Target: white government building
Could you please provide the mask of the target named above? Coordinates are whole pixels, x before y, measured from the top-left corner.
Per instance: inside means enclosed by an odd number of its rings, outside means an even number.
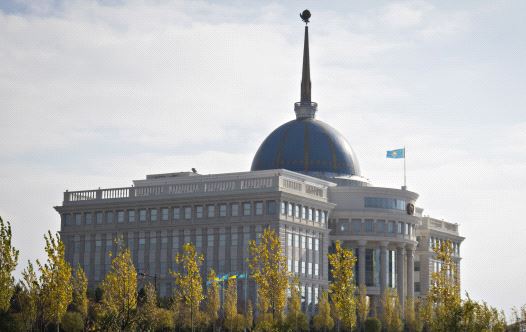
[[[152,277],[161,297],[171,296],[174,283],[169,271],[178,269],[174,259],[184,243],[191,242],[206,256],[202,270],[204,279],[209,268],[214,268],[217,273],[241,276],[238,283],[240,308],[245,306],[248,298],[256,303],[255,286],[252,280],[241,277],[247,274],[248,241],[258,239],[264,228],[270,227],[279,232],[290,271],[300,278],[304,309],[309,313],[314,313],[320,292],[327,287],[329,280],[328,254],[336,241],[353,250],[358,260],[355,268],[356,284],[365,284],[373,305],[379,305],[380,297],[387,288],[396,288],[402,304],[406,297],[423,295],[429,290],[431,272],[441,268],[431,247],[443,240],[450,240],[454,243],[456,261],[460,264],[460,245],[464,238],[459,235],[458,225],[423,215],[423,209],[418,207],[418,194],[403,187],[399,189],[373,186],[361,173],[357,158],[347,140],[333,128],[315,118],[317,104],[311,101],[308,30],[306,25],[305,33],[301,90],[301,100],[294,105],[296,118],[273,131],[262,143],[254,158],[250,172],[203,175],[192,172],[147,175],[145,179],[134,181],[131,187],[64,192],[63,205],[55,207],[61,217],[61,235],[66,245],[66,257],[72,266],[81,265],[88,276],[90,288],[95,288],[109,270],[111,261],[109,253],[117,251],[114,241],[119,236],[130,249],[141,280]]]

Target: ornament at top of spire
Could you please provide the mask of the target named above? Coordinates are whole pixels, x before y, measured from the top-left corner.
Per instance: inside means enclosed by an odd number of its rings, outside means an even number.
[[[310,11],[307,9],[305,9],[301,14],[300,12],[300,17],[306,24],[306,26],[309,22],[309,18],[310,20],[311,15]]]

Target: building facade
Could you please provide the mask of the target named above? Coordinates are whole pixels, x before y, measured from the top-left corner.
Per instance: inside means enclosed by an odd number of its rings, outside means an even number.
[[[110,268],[110,252],[116,252],[116,238],[130,249],[140,276],[154,278],[160,296],[171,296],[174,281],[169,272],[178,268],[174,258],[184,243],[194,243],[198,251],[204,254],[203,275],[211,268],[221,275],[247,276],[248,241],[259,239],[264,228],[270,227],[279,234],[290,272],[299,276],[305,311],[314,312],[321,290],[326,289],[329,281],[328,253],[336,240],[353,250],[358,260],[355,268],[356,284],[367,286],[367,293],[374,305],[379,305],[382,294],[389,288],[396,289],[402,303],[409,297],[425,295],[429,288],[431,273],[441,267],[431,248],[442,241],[451,240],[455,247],[455,258],[460,267],[460,245],[464,238],[459,235],[458,225],[424,216],[417,204],[418,194],[403,187],[399,189],[373,186],[361,173],[357,158],[346,138],[327,124],[316,119],[317,103],[311,101],[308,26],[305,30],[300,102],[294,104],[296,118],[277,128],[265,139],[256,153],[250,172],[203,175],[194,172],[148,175],[146,179],[133,181],[132,187],[65,192],[63,204],[55,208],[61,216],[61,235],[66,245],[67,260],[74,266],[78,264],[84,268],[92,287],[96,287]],[[238,292],[242,306],[250,299],[255,303],[255,285],[250,278],[240,279]]]

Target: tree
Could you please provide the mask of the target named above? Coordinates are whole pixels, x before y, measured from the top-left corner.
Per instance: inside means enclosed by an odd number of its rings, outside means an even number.
[[[142,295],[139,297],[141,301],[138,301],[138,310],[137,314],[138,318],[138,322],[137,323],[139,331],[155,331],[161,324],[161,314],[160,309],[157,304],[157,296],[155,288],[151,283],[147,283],[141,291]]]
[[[384,293],[383,302],[382,300],[383,311],[382,324],[387,332],[398,332],[402,331],[403,325],[401,318],[401,310],[400,305],[399,298],[397,294],[394,289],[387,289]]]
[[[257,285],[257,293],[259,300],[259,313],[263,315],[266,313],[271,313],[273,323],[281,322],[286,302],[286,292],[288,285],[288,280],[290,275],[287,269],[287,261],[278,234],[270,228],[264,229],[259,245],[256,241],[250,241],[249,248],[250,255],[249,264],[251,272],[251,276],[255,281]]]
[[[306,315],[302,312],[301,307],[301,299],[300,286],[298,277],[295,277],[292,282],[290,286],[290,295],[287,311],[286,321],[286,325],[289,331],[305,331],[309,329],[309,323]]]
[[[26,331],[31,331],[35,325],[38,317],[40,285],[32,263],[28,261],[28,265],[22,272],[22,278],[20,282],[21,290],[18,300],[20,307],[21,319],[24,325]]]
[[[418,330],[416,313],[415,312],[415,302],[413,297],[407,297],[407,298],[405,302],[404,317],[404,321],[406,329],[406,331],[411,332],[417,332]]]
[[[460,295],[460,289],[457,270],[457,266],[452,257],[453,247],[450,241],[445,241],[434,247],[434,251],[436,255],[436,259],[442,264],[439,271],[432,273],[431,281],[431,285],[428,296],[429,300],[433,303],[433,316],[431,322],[432,331],[442,332],[457,331],[461,329],[460,324],[462,317],[462,307]]]
[[[174,277],[177,288],[176,291],[176,301],[178,302],[180,310],[184,307],[189,313],[189,317],[186,315],[183,316],[183,325],[190,327],[193,332],[200,315],[200,305],[204,298],[203,292],[202,279],[199,271],[204,259],[203,255],[197,253],[194,245],[190,243],[183,244],[183,253],[176,256],[176,261],[180,266],[180,272],[171,272]]]
[[[87,318],[89,301],[87,295],[88,284],[88,280],[85,273],[79,264],[72,275],[72,286],[73,290],[72,299],[72,306],[73,310],[81,314],[84,321]]]
[[[249,300],[247,306],[247,308],[245,314],[245,328],[249,331],[251,331],[253,326],[253,308],[252,301]]]
[[[216,281],[217,276],[214,269],[210,269],[208,276],[207,289],[206,303],[205,308],[206,317],[210,326],[211,324],[214,332],[216,329],[217,322],[219,318],[220,302],[220,297],[219,290],[218,281]]]
[[[233,279],[228,279],[227,286],[225,293],[223,310],[224,308],[224,324],[226,329],[230,331],[242,331],[245,325],[243,320],[243,316],[238,313],[237,302],[238,297],[237,294],[237,283],[235,278],[231,278]]]
[[[314,316],[313,320],[314,328],[319,331],[326,331],[331,330],[334,326],[334,321],[331,316],[331,307],[329,302],[328,293],[327,291],[323,291],[320,298],[318,309],[318,313]]]
[[[334,304],[335,314],[339,322],[341,322],[345,329],[352,330],[356,324],[356,311],[355,288],[354,274],[353,272],[356,259],[353,254],[352,251],[342,248],[339,241],[335,241],[335,252],[328,255],[333,281],[329,286],[329,291]]]
[[[129,249],[119,248],[118,254],[112,259],[111,265],[111,269],[106,275],[100,286],[102,293],[101,307],[104,319],[108,325],[115,329],[123,331],[132,330],[136,320],[137,296],[137,273],[134,266]]]
[[[19,251],[12,246],[12,232],[10,222],[4,223],[3,219],[0,216],[0,312],[7,312],[10,306],[10,301],[14,293],[14,279],[12,274],[18,264]]]
[[[488,306],[486,302],[480,302],[472,301],[468,294],[466,299],[463,303],[462,307],[463,311],[462,315],[463,317],[462,322],[461,331],[470,332],[486,331],[501,332],[506,331],[506,320],[503,312],[499,311],[495,308]]]
[[[366,288],[366,287],[363,283],[359,288],[358,294],[357,305],[357,312],[359,327],[360,325],[362,332],[364,329],[364,325],[369,313],[369,298],[367,297]]]
[[[367,332],[381,332],[381,330],[382,326],[380,321],[375,317],[370,317],[366,319],[364,323],[364,331]]]
[[[37,263],[40,273],[40,293],[42,304],[42,310],[43,318],[48,324],[52,323],[56,325],[58,331],[63,316],[72,300],[71,269],[70,265],[65,261],[65,250],[63,242],[60,239],[58,234],[54,237],[49,230],[48,234],[44,236],[46,244],[45,249],[47,256],[47,260],[45,264],[41,264],[37,259]]]

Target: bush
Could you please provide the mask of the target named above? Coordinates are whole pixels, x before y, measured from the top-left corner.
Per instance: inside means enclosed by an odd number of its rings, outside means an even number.
[[[377,318],[371,317],[366,319],[364,324],[365,330],[367,332],[380,332],[381,330],[381,323]]]
[[[77,312],[66,312],[62,319],[62,321],[61,328],[66,332],[79,332],[83,331],[84,327],[84,320],[81,314]]]

